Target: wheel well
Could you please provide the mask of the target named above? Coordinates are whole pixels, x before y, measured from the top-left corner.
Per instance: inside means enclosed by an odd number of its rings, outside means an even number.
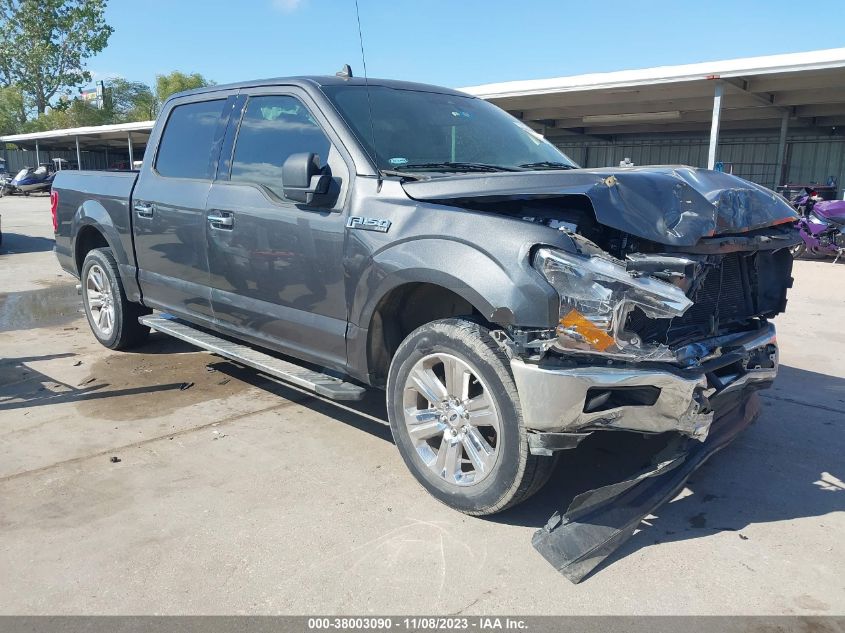
[[[468,301],[456,293],[441,286],[425,283],[408,283],[393,289],[381,299],[372,316],[368,332],[367,351],[368,366],[371,384],[382,387],[386,382],[390,363],[401,342],[412,332],[423,324],[445,318],[461,316],[473,317],[487,323],[479,311]]]
[[[75,255],[75,261],[77,273],[81,275],[83,262],[88,252],[96,248],[108,247],[109,245],[103,234],[96,228],[90,225],[82,227],[76,240]]]

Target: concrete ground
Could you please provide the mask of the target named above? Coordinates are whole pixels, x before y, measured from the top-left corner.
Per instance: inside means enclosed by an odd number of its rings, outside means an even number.
[[[782,368],[775,387],[765,393],[762,419],[698,471],[681,495],[666,506],[592,576],[574,586],[533,551],[530,536],[556,508],[566,508],[572,492],[606,457],[601,444],[565,458],[550,485],[532,501],[491,519],[471,518],[452,511],[430,498],[409,475],[391,441],[379,392],[352,409],[323,402],[178,342],[154,335],[148,346],[133,353],[110,352],[96,343],[81,313],[72,278],[62,273],[53,257],[48,198],[0,198],[4,238],[0,253],[0,571],[0,614],[253,614],[371,613],[378,614],[845,614],[845,329],[845,265],[799,260],[787,315],[778,318]]]

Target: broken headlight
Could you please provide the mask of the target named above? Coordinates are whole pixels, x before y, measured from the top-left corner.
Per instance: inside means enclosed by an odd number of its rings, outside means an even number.
[[[534,264],[560,295],[560,317],[556,345],[567,350],[604,354],[638,360],[670,360],[675,357],[666,346],[646,343],[635,334],[624,330],[628,314],[636,306],[651,318],[670,318],[681,316],[693,304],[680,288],[648,276],[633,277],[622,265],[598,256],[583,257],[555,249],[542,248],[536,253]]]

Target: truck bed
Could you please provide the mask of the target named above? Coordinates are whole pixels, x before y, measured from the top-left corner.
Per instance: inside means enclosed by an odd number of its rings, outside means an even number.
[[[121,269],[122,277],[126,279],[127,273],[134,278],[134,260],[132,242],[131,196],[138,177],[138,171],[113,172],[109,171],[85,171],[68,170],[57,173],[52,189],[58,196],[55,243],[55,252],[63,269],[78,277],[80,263],[75,256],[75,246],[86,239],[85,225],[97,225],[104,233]]]

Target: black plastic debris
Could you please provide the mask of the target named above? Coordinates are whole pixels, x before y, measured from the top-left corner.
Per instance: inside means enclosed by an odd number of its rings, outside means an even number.
[[[192,387],[195,384],[192,382],[182,382],[180,386],[180,391],[184,391]]]
[[[115,456],[111,456],[110,458],[110,462],[113,463],[119,463],[122,461],[119,457]]]
[[[643,519],[673,497],[681,490],[691,474],[712,455],[728,444],[745,428],[755,420],[759,412],[759,399],[756,393],[738,390],[718,403],[718,412],[707,439],[704,443],[679,436],[655,457],[651,466],[623,481],[585,492],[575,497],[564,514],[556,512],[544,527],[533,534],[532,544],[542,556],[573,583],[579,583],[615,550],[631,537]]]

